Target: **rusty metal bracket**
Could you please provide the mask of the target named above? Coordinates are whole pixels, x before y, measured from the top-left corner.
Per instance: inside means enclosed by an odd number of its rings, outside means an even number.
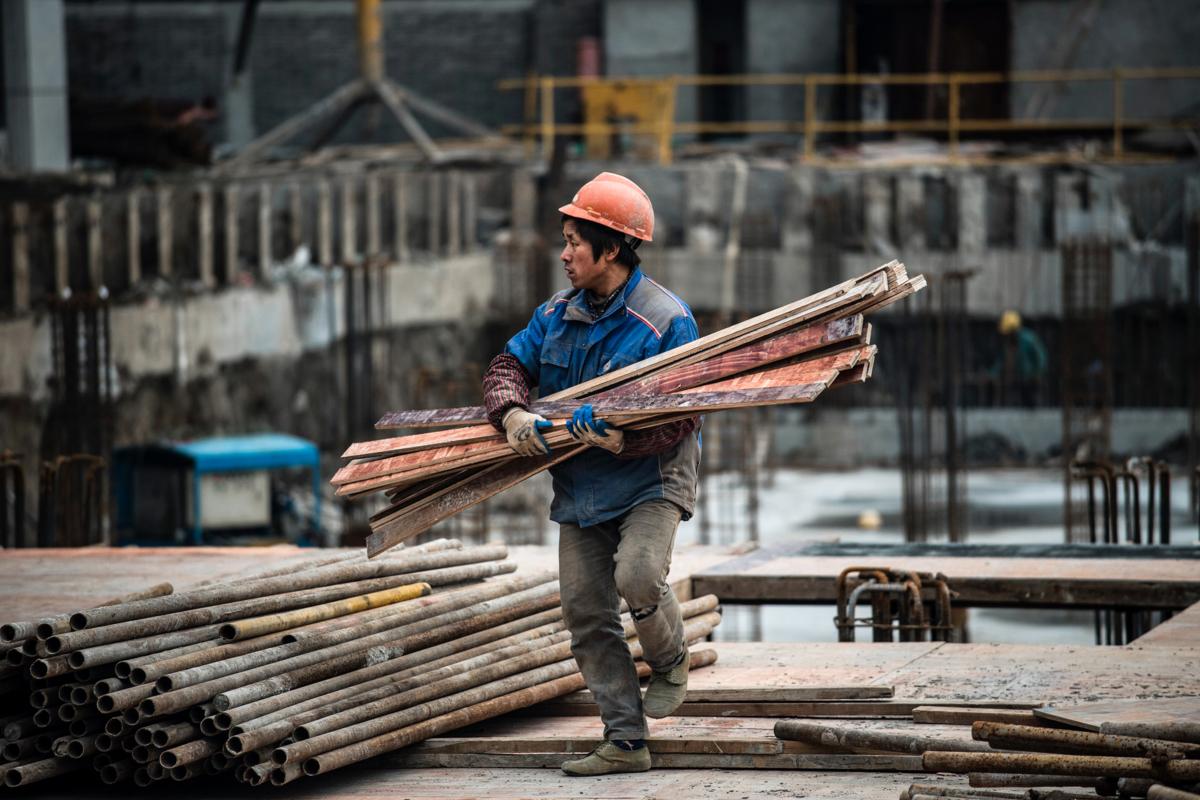
[[[858,627],[871,627],[874,641],[891,642],[897,638],[901,641],[949,641],[954,631],[951,601],[954,594],[943,574],[915,572],[884,567],[849,567],[841,571],[836,579],[837,593],[837,615],[835,619],[839,641],[853,642]],[[858,603],[868,597],[871,601],[872,613],[870,617],[856,617]]]

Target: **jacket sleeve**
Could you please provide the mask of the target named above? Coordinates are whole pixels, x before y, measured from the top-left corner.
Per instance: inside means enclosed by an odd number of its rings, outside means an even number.
[[[692,417],[686,419],[646,429],[625,431],[624,448],[618,457],[626,459],[640,458],[665,452],[696,431],[700,425],[700,417]],[[676,318],[671,324],[661,343],[660,353],[698,339],[699,333],[694,319],[689,315]]]
[[[502,418],[509,409],[516,406],[526,409],[529,407],[531,391],[534,385],[533,380],[518,358],[507,352],[498,355],[491,361],[483,377],[484,402],[489,422],[498,429],[502,429]]]

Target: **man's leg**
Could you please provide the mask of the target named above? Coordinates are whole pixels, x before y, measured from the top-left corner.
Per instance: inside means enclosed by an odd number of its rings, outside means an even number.
[[[560,527],[559,558],[561,598],[565,622],[572,635],[571,648],[585,681],[596,699],[605,728],[605,738],[609,740],[640,740],[645,738],[646,730],[636,669],[625,639],[619,615],[620,601],[614,576],[614,555],[617,551],[620,535],[614,523],[582,529],[568,523]]]
[[[685,694],[688,664],[681,612],[676,598],[667,581],[676,531],[681,518],[680,508],[667,500],[654,500],[638,505],[620,520],[620,542],[616,558],[615,579],[617,590],[629,605],[644,652],[644,658],[654,672],[645,699],[645,714],[654,717],[668,716],[682,701]]]

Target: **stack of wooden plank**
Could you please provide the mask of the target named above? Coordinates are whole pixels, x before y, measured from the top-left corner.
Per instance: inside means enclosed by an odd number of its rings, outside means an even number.
[[[11,788],[67,774],[141,785],[225,773],[250,784],[280,784],[353,764],[495,716],[578,691],[585,686],[571,653],[554,573],[517,574],[504,546],[465,547],[455,540],[437,540],[368,562],[360,550],[175,593],[169,583],[95,607],[0,626],[0,779]],[[715,595],[681,602],[686,641],[703,641],[721,620]],[[716,660],[713,651],[692,651],[691,666],[704,667]],[[628,613],[621,619],[627,638],[636,634]],[[640,660],[640,646],[634,638],[630,650]]]
[[[375,424],[380,429],[440,427],[449,429],[354,443],[342,454],[351,461],[337,472],[332,481],[339,495],[354,497],[385,491],[390,505],[370,519],[372,533],[367,542],[369,556],[375,556],[439,522],[579,453],[582,448],[564,428],[579,405],[592,403],[596,416],[625,429],[639,429],[718,410],[812,401],[829,387],[865,381],[871,375],[876,351],[864,316],[924,288],[923,277],[909,278],[903,264],[893,261],[861,276],[645,360],[605,374],[535,402],[531,409],[555,423],[544,435],[552,454],[522,459],[513,453],[502,434],[488,424],[484,407],[392,412]]]

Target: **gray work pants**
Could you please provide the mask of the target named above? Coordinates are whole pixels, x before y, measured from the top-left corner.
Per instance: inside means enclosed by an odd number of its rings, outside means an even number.
[[[638,505],[620,517],[589,528],[563,523],[560,529],[559,560],[562,605],[565,622],[572,635],[571,649],[587,685],[597,700],[607,739],[645,739],[646,729],[640,689],[633,658],[626,643],[619,615],[621,597],[634,613],[636,631],[644,649],[644,658],[653,670],[666,671],[680,663],[684,654],[683,628],[680,607],[666,579],[669,570],[675,534],[681,518],[681,509],[669,500],[651,500]]]

